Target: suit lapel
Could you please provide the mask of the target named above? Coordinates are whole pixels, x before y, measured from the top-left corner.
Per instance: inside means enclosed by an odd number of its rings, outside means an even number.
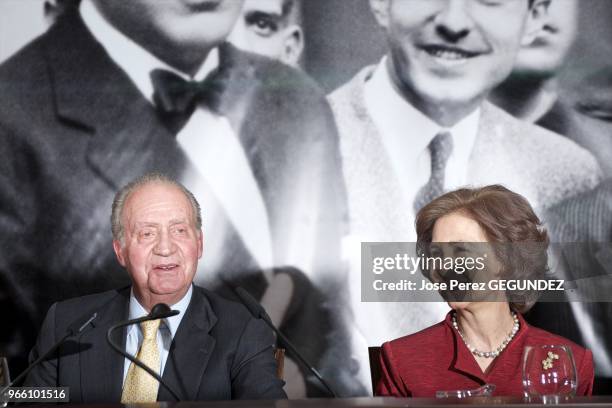
[[[110,58],[86,28],[78,13],[69,13],[55,26],[45,46],[45,51],[53,84],[57,113],[60,118],[73,125],[81,127],[90,134],[86,157],[93,170],[115,188],[148,171],[159,171],[174,177],[179,176],[185,165],[186,160],[175,139],[160,122],[154,108],[142,95],[126,75]]]
[[[109,347],[106,339],[108,328],[120,321],[126,319],[128,315],[129,293],[129,287],[120,291],[116,297],[100,308],[99,318],[94,321],[92,330],[85,331],[79,339],[82,401],[86,395],[88,400],[93,401],[99,400],[119,401],[121,396],[124,362],[124,358]],[[116,330],[114,334],[114,341],[125,350],[126,330]]]
[[[273,154],[272,161],[279,161],[276,149],[268,150],[262,147],[267,140],[272,140],[275,133],[273,127],[268,127],[269,134],[252,129],[261,126],[263,117],[254,111],[261,106],[270,106],[270,101],[264,99],[272,94],[264,89],[256,61],[230,44],[225,42],[219,48],[220,66],[213,81],[216,89],[220,93],[217,97],[218,112],[228,118],[234,131],[238,136],[269,213],[271,212],[270,194],[267,190],[270,185],[265,169],[266,157],[262,157],[267,153]]]
[[[163,374],[163,378],[170,387],[178,393],[182,400],[191,401],[196,400],[199,388],[210,357],[214,349],[216,341],[209,333],[216,323],[217,319],[208,301],[199,288],[194,287],[193,296],[190,304],[173,339]],[[173,401],[172,397],[165,387],[160,386],[158,400],[163,401]]]

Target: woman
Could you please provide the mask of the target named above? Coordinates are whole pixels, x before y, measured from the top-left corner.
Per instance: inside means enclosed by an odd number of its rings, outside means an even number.
[[[534,303],[527,295],[524,301],[516,302],[516,296],[509,296],[509,301],[478,301],[473,298],[459,301],[443,294],[452,309],[444,321],[419,332],[383,344],[381,352],[382,375],[374,395],[406,397],[433,397],[438,390],[474,389],[487,383],[496,385],[495,395],[510,396],[523,396],[521,356],[525,347],[531,345],[568,345],[575,360],[578,379],[577,395],[591,395],[594,372],[591,352],[564,338],[528,325],[521,315]],[[521,196],[501,186],[490,186],[477,189],[462,189],[448,193],[434,200],[418,213],[416,222],[418,247],[426,247],[433,243],[486,243],[493,248],[493,254],[487,265],[499,265],[500,270],[510,263],[513,277],[536,279],[546,273],[548,236],[528,202]],[[428,277],[433,281],[441,282],[445,276],[435,272]]]

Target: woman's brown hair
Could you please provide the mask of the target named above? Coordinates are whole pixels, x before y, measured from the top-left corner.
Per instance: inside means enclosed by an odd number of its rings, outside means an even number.
[[[479,188],[464,188],[447,193],[435,199],[419,211],[416,218],[417,243],[422,246],[432,242],[433,230],[437,220],[452,213],[460,213],[476,221],[485,233],[489,242],[496,244],[528,244],[526,245],[494,245],[495,255],[500,262],[504,271],[515,279],[542,279],[548,270],[547,250],[549,242],[548,234],[529,203],[524,197],[500,185],[491,185]],[[538,294],[528,290],[520,296],[523,300],[510,302],[511,307],[518,312],[524,313],[534,304]],[[516,293],[513,293],[512,299],[517,299]]]

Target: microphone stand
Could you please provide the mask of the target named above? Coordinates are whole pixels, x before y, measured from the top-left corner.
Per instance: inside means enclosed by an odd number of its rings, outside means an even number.
[[[0,395],[4,394],[4,392],[27,376],[32,370],[34,368],[58,350],[61,345],[69,338],[80,333],[91,323],[97,318],[97,313],[93,313],[90,318],[78,327],[73,323],[67,330],[63,337],[58,340],[53,346],[29,365],[25,370],[6,386],[0,390]]]
[[[246,290],[241,287],[235,288],[235,292],[238,296],[244,305],[255,318],[263,320],[276,334],[277,336],[292,354],[294,356],[317,378],[333,398],[337,398],[338,396],[324,379],[320,373],[310,364],[307,361],[284,334],[276,328],[271,319],[265,310]]]

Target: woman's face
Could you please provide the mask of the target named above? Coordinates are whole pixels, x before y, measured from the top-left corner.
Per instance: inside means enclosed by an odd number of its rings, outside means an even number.
[[[476,265],[484,265],[483,269],[477,266],[471,270],[460,273],[453,271],[432,271],[431,280],[437,282],[445,282],[449,283],[453,280],[471,287],[487,288],[486,283],[499,274],[500,268],[491,246],[487,245],[488,241],[487,235],[477,222],[464,213],[456,212],[444,216],[437,220],[434,226],[432,238],[432,254],[437,250],[436,256],[441,256],[445,259],[451,257],[456,260],[470,258],[476,260]],[[477,307],[478,301],[493,300],[499,300],[499,293],[494,293],[489,290],[479,291],[467,290],[460,288],[450,292],[450,296],[443,295],[448,302],[450,307],[456,310]],[[469,298],[464,301],[457,301],[457,299],[463,299],[465,294]]]

